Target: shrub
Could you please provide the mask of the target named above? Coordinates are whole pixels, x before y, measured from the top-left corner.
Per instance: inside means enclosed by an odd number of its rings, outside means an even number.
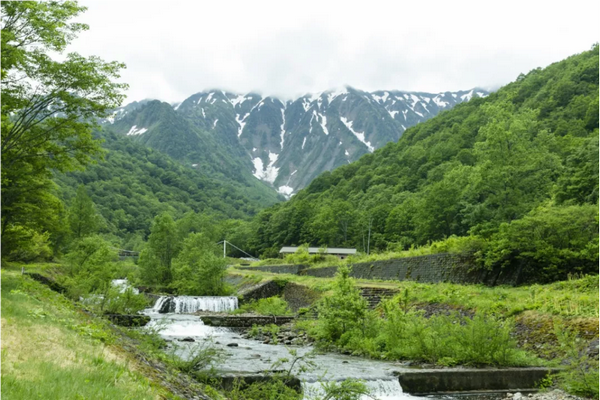
[[[333,294],[322,299],[318,307],[319,319],[318,318],[320,335],[322,339],[335,342],[339,339],[347,332],[357,328],[363,328],[365,320],[367,316],[367,305],[366,301],[355,286],[354,281],[349,275],[350,270],[346,265],[342,264],[338,267],[333,287]]]
[[[598,273],[598,205],[583,205],[581,206],[545,206],[534,210],[521,219],[502,224],[498,232],[491,239],[485,255],[485,262],[488,267],[499,266],[506,269],[524,268],[522,272],[526,279],[538,282],[548,282],[567,279],[570,274]]]
[[[558,376],[557,384],[565,390],[570,393],[580,396],[599,399],[599,367],[598,360],[590,356],[587,352],[587,341],[579,338],[574,330],[568,328],[562,324],[556,323],[554,327],[554,331],[557,337],[561,349],[564,353],[564,359],[565,369]]]
[[[189,347],[175,344],[167,354],[167,360],[169,363],[185,373],[196,372],[205,369],[222,358],[223,354],[223,351],[215,346],[211,341],[195,342],[194,345]],[[184,352],[186,347],[191,351],[184,357],[179,355]]]
[[[254,300],[241,306],[241,307],[231,312],[231,313],[236,314],[251,312],[261,315],[273,315],[277,316],[292,315],[292,313],[287,302],[278,296],[267,298]]]

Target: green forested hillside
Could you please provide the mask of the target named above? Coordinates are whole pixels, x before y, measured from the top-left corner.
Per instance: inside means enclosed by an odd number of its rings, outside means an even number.
[[[188,166],[201,171],[206,175],[216,179],[252,187],[266,196],[275,198],[277,196],[274,188],[267,183],[258,182],[256,177],[252,175],[252,163],[239,144],[228,142],[224,132],[216,133],[202,126],[196,126],[191,119],[176,111],[169,104],[155,100],[150,100],[134,108],[128,106],[120,110],[121,115],[111,124],[104,124],[104,128],[110,131],[124,135],[136,142],[141,143],[155,150],[159,151]]]
[[[496,261],[520,251],[509,247],[519,240],[507,238],[516,230],[517,223],[539,226],[531,231],[534,238],[540,231],[554,231],[557,226],[568,227],[582,235],[577,245],[571,243],[568,234],[550,247],[575,253],[589,251],[595,240],[597,261],[598,201],[598,44],[592,49],[541,69],[535,69],[485,99],[474,99],[406,131],[397,143],[391,143],[351,164],[321,175],[289,201],[264,211],[254,220],[252,246],[264,254],[272,254],[279,246],[306,243],[331,246],[354,246],[362,250],[376,250],[406,248],[455,235],[462,236],[470,235],[489,240],[504,240],[503,252]],[[586,226],[575,226],[577,220]]]
[[[144,237],[148,234],[153,218],[162,212],[167,211],[175,217],[180,217],[188,211],[202,212],[220,219],[231,218],[242,219],[255,214],[261,209],[278,201],[275,192],[264,190],[264,185],[257,180],[254,186],[245,186],[233,180],[217,179],[194,168],[184,166],[161,153],[150,149],[127,138],[109,131],[100,134],[104,141],[103,146],[107,151],[102,161],[89,166],[86,170],[59,174],[56,178],[63,198],[69,206],[79,185],[84,185],[104,220],[104,231],[123,237],[138,232]]]

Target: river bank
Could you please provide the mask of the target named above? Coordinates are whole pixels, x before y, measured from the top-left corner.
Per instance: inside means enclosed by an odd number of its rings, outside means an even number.
[[[314,340],[306,331],[296,329],[295,325],[287,324],[281,326],[275,334],[266,330],[258,335],[251,334],[252,328],[241,331],[206,326],[197,315],[172,313],[161,314],[153,313],[149,333],[158,333],[165,341],[167,347],[160,350],[184,360],[192,353],[194,346],[210,342],[220,349],[225,358],[212,367],[219,368],[221,377],[254,374],[272,374],[275,363],[285,370],[282,359],[292,360],[298,358],[312,361],[313,354]],[[303,381],[307,384],[320,387],[324,377],[328,374],[326,382],[335,382],[345,378],[366,379],[371,389],[392,399],[406,396],[406,393],[398,392],[395,388],[394,373],[412,369],[416,366],[434,368],[433,364],[428,365],[421,362],[376,360],[353,356],[341,349],[337,353],[314,354],[320,369],[316,369],[312,375],[305,375]],[[140,365],[141,376],[151,380],[159,392],[173,392],[163,383],[173,381],[173,369],[161,362],[143,362],[153,358],[143,354],[144,340],[138,343],[128,341],[129,355],[138,353],[129,362]],[[431,316],[439,312],[450,311],[447,306],[437,309],[430,303],[423,309]],[[219,306],[216,310],[200,312],[214,316],[231,310],[218,310]],[[215,304],[234,304],[225,298],[217,298]],[[197,385],[191,380],[185,380],[178,385]],[[206,305],[207,298],[201,302],[196,299],[193,304]],[[8,273],[18,276],[16,269]],[[294,291],[298,293],[305,293],[296,287]],[[33,287],[39,284],[31,282],[28,287]],[[179,310],[194,311],[179,306]],[[154,312],[150,309],[145,313],[149,315]],[[160,296],[153,296],[154,300],[160,300]],[[253,314],[237,314],[242,317]],[[327,295],[328,289],[320,292]],[[294,351],[297,355],[291,355],[290,350]],[[140,334],[141,330],[131,330]],[[179,375],[186,376],[180,370]],[[200,384],[198,388],[207,387]],[[118,348],[126,347],[121,344]]]

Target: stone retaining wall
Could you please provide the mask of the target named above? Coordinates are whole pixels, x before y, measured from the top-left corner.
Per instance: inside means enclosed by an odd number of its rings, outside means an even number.
[[[286,264],[284,265],[274,265],[254,267],[242,266],[238,266],[237,269],[248,270],[259,270],[264,272],[268,272],[280,274],[291,274],[298,275],[302,271],[310,267],[310,265],[299,264],[297,265]]]
[[[431,283],[447,282],[460,283],[482,283],[490,285],[504,284],[515,285],[518,281],[518,273],[506,274],[501,270],[490,271],[484,270],[476,270],[473,261],[467,257],[457,254],[441,253],[437,254],[353,264],[351,276],[356,278],[390,280],[410,280]],[[306,265],[279,265],[281,266],[240,267],[240,269],[255,270],[276,273],[291,273],[319,277],[334,277],[337,267],[310,268]]]
[[[238,293],[239,304],[240,306],[247,303],[260,299],[276,296],[280,295],[283,291],[285,286],[281,285],[276,282],[271,280],[252,287],[247,288],[244,290]]]

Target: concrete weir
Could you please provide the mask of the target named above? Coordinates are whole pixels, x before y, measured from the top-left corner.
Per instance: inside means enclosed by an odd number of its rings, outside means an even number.
[[[400,371],[395,372],[405,393],[421,395],[448,393],[489,392],[516,391],[530,391],[539,389],[540,382],[549,374],[557,373],[559,369],[552,369],[536,367],[527,367],[523,368],[489,369],[444,369]]]

